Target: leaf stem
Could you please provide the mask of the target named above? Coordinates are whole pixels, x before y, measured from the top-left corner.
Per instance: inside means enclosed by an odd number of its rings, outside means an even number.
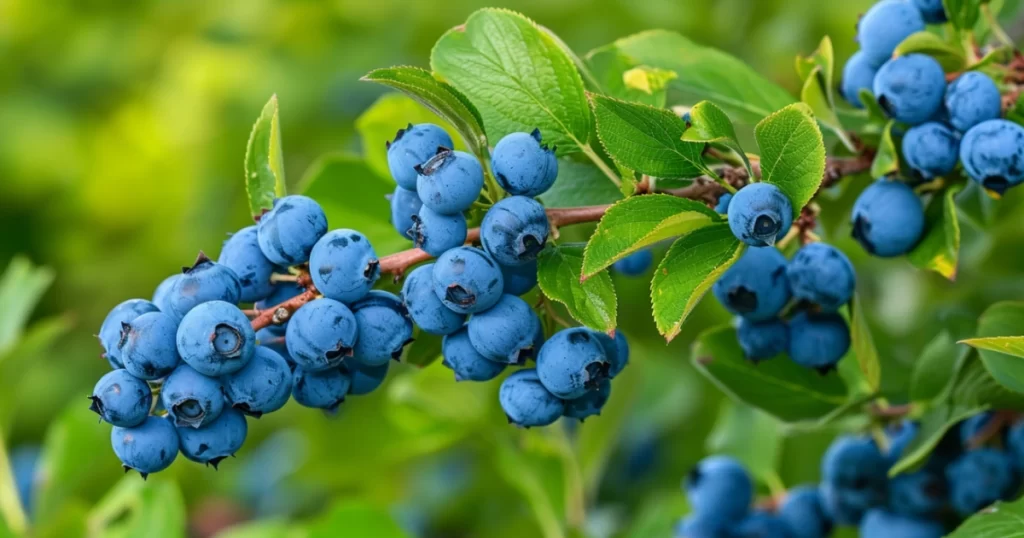
[[[621,187],[622,182],[617,173],[607,165],[589,144],[580,144],[579,146],[581,150],[612,182],[617,188]]]
[[[993,12],[992,12],[990,4],[988,2],[984,2],[979,6],[982,15],[985,19],[992,33],[1000,43],[1015,49],[1015,45],[1013,41],[1006,33],[999,23]]]

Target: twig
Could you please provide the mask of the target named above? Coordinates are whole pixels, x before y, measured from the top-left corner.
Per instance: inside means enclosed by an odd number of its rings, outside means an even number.
[[[1018,412],[1012,411],[1002,410],[1000,411],[995,411],[992,416],[980,430],[972,437],[968,441],[967,449],[975,449],[984,445],[991,439],[997,436],[1003,429],[1006,426],[1013,423],[1020,415]]]

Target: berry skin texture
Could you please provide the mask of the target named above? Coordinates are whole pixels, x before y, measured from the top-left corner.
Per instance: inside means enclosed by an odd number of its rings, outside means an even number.
[[[609,369],[608,374],[609,378],[613,378],[619,374],[629,362],[630,349],[626,337],[622,331],[617,330],[613,338],[602,332],[592,330],[591,334],[597,338],[605,353],[606,358],[609,363]]]
[[[728,208],[730,203],[733,196],[731,193],[725,193],[720,196],[714,209],[717,213],[722,214],[727,214]]]
[[[1002,451],[986,448],[982,448],[965,453],[947,467],[945,471],[946,479],[949,485],[949,500],[953,509],[963,517],[967,517],[998,500],[1010,500],[1016,491],[1017,475],[1010,457]]]
[[[180,320],[191,310],[201,304],[211,301],[222,301],[233,304],[239,303],[241,299],[241,284],[236,274],[230,268],[212,261],[201,252],[196,262],[191,268],[186,269],[180,277],[174,282],[167,298],[167,307],[160,310]]]
[[[789,329],[785,322],[779,319],[775,319],[763,322],[752,322],[741,318],[737,329],[738,340],[746,358],[755,363],[764,360],[770,359],[788,350],[790,341]]]
[[[648,249],[642,249],[617,261],[612,265],[612,269],[621,274],[628,277],[639,277],[646,273],[653,263],[653,253]]]
[[[500,266],[504,281],[503,292],[505,294],[520,296],[525,294],[533,289],[537,284],[537,261],[532,261],[523,265],[513,266]]]
[[[414,225],[414,218],[420,211],[422,204],[417,193],[413,190],[408,190],[398,186],[395,190],[388,198],[389,199],[391,214],[391,222],[396,231],[405,238],[412,239],[416,238],[410,232]]]
[[[150,416],[142,424],[130,428],[115,426],[111,432],[111,443],[114,451],[126,470],[131,469],[140,473],[144,479],[150,474],[161,471],[170,466],[177,456],[179,447],[179,438],[175,428],[167,418]]]
[[[970,71],[960,76],[947,87],[945,95],[945,104],[949,117],[949,123],[960,132],[966,132],[972,127],[986,121],[1000,118],[1002,100],[999,90],[991,78],[977,71]]]
[[[960,147],[960,156],[964,169],[971,178],[985,188],[998,194],[1002,194],[1010,188],[1024,182],[1024,128],[1007,120],[997,119],[983,122],[973,127],[965,134]]]
[[[467,325],[469,338],[473,346],[480,354],[489,359],[500,363],[515,364],[520,362],[521,352],[532,347],[536,329],[540,324],[540,320],[529,304],[518,297],[511,295],[503,295],[493,307],[471,317]]]
[[[149,413],[152,403],[152,394],[150,388],[146,382],[133,376],[123,369],[116,369],[102,376],[95,386],[90,398],[92,402],[90,409],[95,412],[105,421],[115,426],[128,427],[137,426],[144,422]]]
[[[942,106],[946,86],[944,70],[936,60],[924,54],[908,54],[888,61],[880,67],[873,84],[873,92],[881,108],[892,118],[911,125],[917,125],[932,119]]]
[[[892,478],[889,485],[889,507],[894,513],[910,517],[933,518],[939,515],[947,501],[947,489],[944,478],[941,474],[925,470],[912,473],[904,473]]]
[[[915,519],[899,515],[880,509],[868,511],[859,527],[859,537],[864,538],[940,538],[946,534],[942,525],[935,521],[922,519]]]
[[[849,328],[842,316],[834,313],[819,313],[801,312],[790,320],[790,337],[789,354],[793,361],[802,366],[815,369],[824,374],[833,369],[849,349],[851,341]]]
[[[212,301],[197,306],[184,317],[177,329],[177,349],[183,360],[203,375],[215,377],[236,372],[242,369],[253,356],[255,344],[255,334],[247,317],[237,306],[220,301]]]
[[[259,219],[258,236],[259,245],[267,259],[277,265],[290,266],[306,262],[310,259],[311,249],[327,231],[328,227],[326,216],[318,203],[311,198],[300,195],[289,195],[274,201],[273,208]]]
[[[823,487],[821,491],[826,506],[836,522],[842,524],[857,524],[868,509],[884,504],[886,497],[888,463],[882,455],[874,441],[868,437],[845,435],[834,440],[822,458],[821,471]]]
[[[160,398],[175,426],[198,428],[210,423],[223,413],[225,405],[223,386],[219,380],[202,375],[187,364],[181,364],[165,380],[161,390]]]
[[[902,151],[904,158],[918,179],[927,180],[946,175],[953,171],[958,161],[960,140],[959,135],[941,123],[935,122],[928,122],[909,129],[903,138]]]
[[[565,401],[565,407],[564,416],[570,418],[574,418],[582,422],[588,417],[600,415],[601,410],[610,398],[611,392],[611,382],[607,379],[601,381],[597,388],[589,391],[581,397]]]
[[[484,248],[499,264],[511,266],[522,265],[536,260],[538,255],[545,245],[550,231],[550,227],[545,210],[541,204],[530,198],[522,196],[513,196],[500,201],[488,210],[481,224],[481,241]]]
[[[311,372],[320,372],[338,367],[346,357],[352,357],[359,331],[356,318],[349,308],[340,302],[325,298],[312,301],[299,308],[292,316],[286,330],[285,340],[288,352],[299,368]]]
[[[679,521],[676,525],[674,531],[675,538],[721,538],[723,535],[723,527],[720,523],[709,518],[698,516],[700,515],[691,514]]]
[[[947,17],[944,10],[942,0],[914,0],[914,3],[919,10],[926,23],[933,24],[939,24],[947,21]]]
[[[168,375],[180,362],[179,354],[174,345],[178,323],[174,318],[161,312],[150,312],[137,317],[129,323],[122,322],[122,334],[118,349],[120,359],[128,373],[141,379],[154,380]]]
[[[222,460],[235,454],[242,446],[247,435],[247,424],[245,416],[242,412],[234,409],[226,409],[216,420],[201,428],[177,428],[181,453],[188,459],[195,462],[211,465],[216,469]]]
[[[244,368],[222,379],[226,395],[233,408],[247,415],[258,418],[264,414],[273,412],[284,406],[290,397],[292,378],[290,367],[284,357],[266,346],[257,346],[252,358]]]
[[[683,482],[683,488],[694,513],[701,517],[707,518],[721,525],[731,524],[742,519],[747,513],[753,499],[753,484],[751,478],[743,466],[733,458],[726,456],[711,456],[703,459],[688,473]]]
[[[443,365],[454,372],[456,381],[461,381],[465,380],[479,382],[488,381],[498,376],[506,367],[505,363],[491,360],[480,354],[471,343],[467,327],[444,337],[442,345]]]
[[[858,23],[856,39],[860,46],[863,53],[875,61],[881,62],[887,60],[893,53],[896,47],[911,34],[925,30],[925,23],[920,12],[911,2],[904,0],[885,0],[876,4],[865,13]]]
[[[385,363],[379,366],[367,366],[356,364],[350,364],[350,360],[342,363],[341,371],[350,381],[348,394],[355,395],[363,395],[371,393],[379,387],[385,380],[389,367],[389,363]]]
[[[535,130],[531,133],[512,133],[501,139],[492,151],[492,169],[500,187],[511,194],[533,197],[546,192],[554,183],[558,174],[558,164],[553,150],[541,144],[541,135],[539,130]]]
[[[766,321],[774,319],[790,300],[791,293],[786,275],[786,259],[776,248],[749,248],[719,279],[713,286],[713,294],[728,311],[752,321]]]
[[[827,483],[822,483],[819,488],[822,499],[823,505],[833,521],[836,525],[854,526],[859,524],[868,510],[884,505],[885,500],[884,496],[875,491],[844,488],[839,488]]]
[[[440,151],[416,169],[419,174],[416,183],[416,189],[424,206],[440,214],[447,215],[454,215],[468,210],[478,198],[484,183],[483,169],[474,155],[459,151]]]
[[[730,531],[730,538],[789,538],[791,533],[787,525],[781,518],[774,514],[759,510],[755,510],[745,517]]]
[[[423,124],[411,125],[398,131],[395,140],[387,144],[387,159],[390,173],[401,188],[411,191],[415,191],[417,187],[417,172],[415,167],[424,163],[438,152],[439,147],[450,148],[454,147],[452,139],[444,129],[434,124]]]
[[[824,538],[830,535],[832,530],[832,523],[824,508],[817,486],[804,485],[792,488],[788,491],[778,511],[778,517],[789,526],[791,538]]]
[[[853,238],[857,240],[868,253],[881,257],[896,257],[911,251],[917,244],[923,235],[925,223],[924,209],[920,200],[910,187],[902,182],[883,180],[875,182],[863,191],[854,204],[851,216]]]
[[[457,313],[464,314],[477,313],[489,309],[500,300],[504,286],[503,276],[498,265],[491,256],[482,250],[464,246],[447,251],[437,259],[432,268],[432,284],[435,295],[445,306]]]
[[[795,298],[809,301],[828,311],[835,311],[852,299],[856,282],[855,272],[851,262],[843,252],[832,246],[822,243],[812,243],[801,247],[787,266],[786,273],[790,288]]]
[[[360,364],[367,366],[379,366],[391,360],[399,360],[406,345],[412,342],[413,322],[400,298],[388,292],[372,290],[367,296],[352,305],[351,309],[357,323],[357,334],[352,358]]]
[[[169,276],[160,283],[155,290],[152,298],[152,302],[159,310],[168,312],[170,311],[169,302],[170,293],[176,280],[182,277],[181,273],[177,273]]]
[[[597,389],[602,381],[609,377],[610,365],[600,342],[589,329],[577,327],[562,330],[555,334],[542,346],[537,358],[537,373],[545,388],[557,397],[564,399],[573,399],[582,397],[587,391]]]
[[[274,264],[268,260],[259,247],[257,226],[253,225],[243,228],[231,236],[223,245],[218,263],[232,270],[238,278],[241,286],[240,301],[248,303],[264,299],[274,291],[274,284],[269,280],[275,269]]]
[[[141,299],[130,299],[117,305],[108,313],[103,322],[98,333],[98,337],[107,359],[111,363],[112,367],[119,368],[123,367],[118,348],[124,323],[130,323],[142,314],[160,311],[154,303]]]
[[[415,269],[407,275],[402,289],[401,296],[411,318],[420,329],[428,334],[445,335],[453,333],[461,328],[465,322],[466,316],[456,312],[445,306],[434,292],[432,276],[434,264],[425,264]]]
[[[349,390],[351,381],[338,367],[319,372],[310,372],[297,368],[293,374],[292,395],[296,402],[306,407],[318,408],[333,412],[340,406]]]
[[[415,246],[423,250],[432,256],[439,256],[449,249],[464,245],[467,235],[467,225],[465,217],[462,213],[451,215],[441,215],[426,207],[421,207],[417,215],[412,216],[413,225],[409,229],[409,235],[413,238]]]
[[[366,236],[357,231],[349,229],[339,229],[326,233],[314,247],[310,259],[310,275],[316,288],[326,297],[345,303],[351,303],[360,299],[368,293],[380,276],[379,261],[373,248]]]
[[[858,51],[849,58],[844,66],[843,71],[840,91],[845,100],[855,107],[860,108],[864,107],[859,94],[861,89],[872,90],[875,77],[882,62],[874,59],[862,51]]]
[[[792,224],[793,216],[793,208],[789,199],[774,185],[762,182],[749,184],[738,191],[729,203],[728,218],[730,229],[737,238],[750,246],[761,247],[771,246],[788,232]]]
[[[564,402],[547,390],[541,382],[536,369],[522,369],[507,377],[502,383],[499,390],[499,402],[508,419],[509,423],[525,428],[550,425],[563,415],[565,407]]]

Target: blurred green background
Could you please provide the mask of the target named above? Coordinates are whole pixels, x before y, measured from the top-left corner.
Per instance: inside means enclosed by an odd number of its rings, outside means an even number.
[[[251,423],[244,449],[217,472],[183,460],[146,482],[122,475],[108,444],[109,429],[86,410],[92,384],[108,369],[93,335],[110,307],[130,297],[149,297],[161,279],[191,262],[200,248],[215,256],[226,233],[250,223],[244,195],[242,159],[251,125],[271,93],[280,99],[286,175],[294,186],[317,157],[327,152],[382,152],[385,138],[362,144],[356,119],[386,91],[357,79],[373,68],[404,64],[426,66],[433,41],[485,3],[473,1],[230,0],[220,1],[0,0],[0,268],[20,255],[53,271],[39,273],[18,262],[20,293],[46,289],[21,342],[0,333],[0,430],[11,458],[29,458],[32,447],[45,446],[30,505],[34,532],[38,536],[210,536],[236,522],[255,521],[233,531],[238,536],[291,536],[300,531],[327,536],[551,536],[566,521],[570,536],[666,536],[686,505],[676,486],[687,468],[708,450],[741,450],[753,443],[778,472],[761,478],[764,487],[817,479],[816,460],[833,433],[783,431],[771,419],[728,401],[689,365],[689,347],[696,332],[729,319],[714,301],[704,301],[680,338],[666,347],[650,321],[646,280],[617,279],[622,325],[634,344],[633,359],[602,418],[522,433],[506,426],[495,398],[498,383],[458,386],[438,363],[423,369],[398,364],[384,388],[372,396],[350,399],[336,418],[290,404],[283,411]],[[1014,192],[998,205],[966,194],[963,259],[956,285],[913,270],[903,261],[868,260],[850,239],[844,219],[862,179],[853,179],[823,202],[825,235],[851,254],[860,274],[860,289],[884,359],[885,385],[896,394],[916,353],[943,326],[968,335],[980,310],[997,299],[1019,296],[1024,259],[1022,192]],[[831,35],[840,61],[852,54],[856,19],[871,1],[765,0],[522,0],[503,3],[550,28],[579,54],[645,28],[666,28],[726,50],[793,92],[798,84],[793,57],[813,50],[823,35]],[[355,174],[335,179],[355,194],[376,187]],[[359,228],[361,216],[331,225]],[[4,302],[8,324],[19,325]],[[586,238],[587,227],[567,233]]]

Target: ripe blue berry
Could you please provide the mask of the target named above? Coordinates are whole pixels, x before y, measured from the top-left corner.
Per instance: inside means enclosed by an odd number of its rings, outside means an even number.
[[[908,185],[895,181],[888,181],[883,179],[875,182],[862,192],[854,204],[851,216],[853,238],[857,240],[868,253],[881,257],[894,257],[907,253],[916,246],[923,234],[925,223],[924,208],[919,198]]]
[[[727,214],[728,208],[733,196],[731,193],[725,193],[720,196],[714,209],[718,213],[723,214]]]
[[[953,171],[959,158],[959,135],[941,123],[935,122],[928,122],[909,129],[903,138],[902,153],[907,163],[912,169],[917,178],[923,180],[930,180],[936,177],[946,175]]]
[[[642,249],[617,261],[612,265],[612,269],[625,276],[632,277],[637,277],[645,274],[652,264],[653,260],[653,254],[650,249]]]
[[[918,425],[912,421],[906,419],[900,422],[891,424],[887,427],[885,432],[889,442],[889,450],[886,457],[890,465],[894,464],[902,457],[903,453],[906,448],[916,436],[919,429]]]
[[[269,280],[275,269],[274,264],[269,261],[260,249],[257,237],[257,225],[241,229],[230,237],[223,245],[218,263],[232,270],[238,278],[241,288],[240,302],[253,303],[268,296],[274,291],[274,285]]]
[[[700,461],[687,475],[682,484],[691,507],[698,516],[707,518],[721,525],[730,524],[743,518],[747,513],[753,499],[753,481],[741,463],[728,456],[710,456]]]
[[[513,196],[500,201],[489,209],[481,224],[481,241],[485,249],[499,264],[512,266],[525,264],[535,260],[546,243],[550,229],[549,223],[543,206],[531,198],[520,196]]]
[[[954,510],[962,516],[967,517],[998,500],[1008,500],[1016,491],[1018,478],[1011,459],[1006,453],[994,449],[982,448],[965,453],[947,467],[945,473],[950,490],[950,503]]]
[[[766,183],[752,183],[739,190],[728,204],[728,219],[730,228],[736,237],[750,246],[759,247],[771,246],[788,233],[793,221],[793,208],[791,202],[779,188],[774,185]]]
[[[310,275],[316,287],[325,297],[346,303],[357,301],[367,294],[379,277],[379,260],[370,242],[362,233],[349,229],[338,229],[325,234],[316,244],[310,257]]]
[[[481,312],[494,306],[501,297],[504,286],[503,276],[498,265],[491,256],[482,250],[465,246],[449,250],[439,257],[433,265],[431,273],[434,293],[446,307],[458,313],[466,314]]]
[[[174,421],[174,426],[197,428],[210,423],[221,414],[225,406],[224,392],[221,382],[217,379],[205,376],[186,364],[181,364],[166,379],[161,389],[160,398],[169,415]]]
[[[295,311],[287,327],[285,340],[288,352],[299,368],[311,372],[318,372],[338,367],[346,357],[352,356],[358,334],[358,328],[356,318],[349,308],[335,300],[323,298],[309,302]]]
[[[977,71],[969,71],[950,83],[945,93],[945,106],[949,116],[949,123],[960,132],[966,132],[972,127],[986,121],[1000,118],[1002,101],[1000,92],[995,83],[986,75]]]
[[[385,380],[390,364],[386,362],[378,366],[367,366],[360,364],[355,364],[351,361],[344,361],[341,368],[342,373],[348,377],[350,383],[348,393],[352,395],[363,395],[371,393],[379,387]]]
[[[255,334],[258,346],[266,347],[280,355],[288,363],[289,367],[294,367],[295,363],[288,352],[285,342],[286,326],[282,325],[271,325],[259,330]]]
[[[791,293],[786,275],[786,259],[776,248],[749,248],[719,279],[713,286],[713,294],[729,312],[753,321],[766,321],[775,318],[790,300]]]
[[[681,520],[675,525],[674,538],[722,538],[724,532],[723,528],[724,524],[716,520],[696,514],[691,514]]]
[[[92,394],[89,398],[92,402],[90,409],[95,412],[105,421],[115,426],[128,427],[137,426],[143,422],[149,414],[152,403],[152,394],[150,388],[146,382],[133,376],[123,369],[116,369],[102,376],[95,386]]]
[[[880,509],[875,509],[866,513],[859,527],[859,537],[864,538],[940,538],[946,534],[942,524],[932,520],[911,518]]]
[[[790,530],[784,521],[776,515],[762,510],[755,510],[745,517],[734,527],[730,531],[730,538],[789,538],[791,533]]]
[[[942,0],[914,0],[914,4],[920,11],[922,16],[926,23],[933,24],[939,24],[947,21],[947,17],[945,13]]]
[[[241,299],[241,284],[236,274],[230,268],[212,261],[201,252],[192,268],[185,269],[181,277],[175,280],[166,299],[167,305],[162,311],[180,320],[192,309],[200,304],[211,301],[223,301],[228,303],[237,304]]]
[[[893,119],[913,125],[921,124],[933,118],[942,106],[946,87],[945,74],[940,64],[932,57],[922,54],[908,54],[888,61],[880,67],[873,84],[873,92],[881,108]]]
[[[892,478],[889,484],[889,507],[894,513],[906,516],[924,518],[937,516],[946,504],[947,500],[947,489],[944,477],[929,470],[922,470],[912,473],[904,473]]]
[[[320,205],[314,199],[300,195],[289,195],[274,201],[273,208],[260,218],[258,226],[258,239],[259,245],[267,259],[278,265],[290,266],[309,261],[312,248],[328,229],[327,219]]]
[[[442,347],[443,360],[442,364],[454,372],[456,381],[475,381],[479,382],[491,380],[499,375],[506,367],[505,363],[488,359],[479,353],[471,343],[468,330],[464,328],[454,333],[444,336]]]
[[[975,441],[982,433],[986,429],[988,425],[995,417],[994,413],[990,412],[983,412],[974,415],[961,422],[958,429],[961,446],[966,449],[973,448]]]
[[[520,427],[546,426],[553,423],[563,414],[565,406],[563,401],[548,391],[541,382],[536,369],[522,369],[509,376],[503,381],[499,390],[499,402],[510,423]]]
[[[888,464],[872,438],[849,435],[844,435],[833,441],[823,457],[821,467],[822,483],[828,487],[822,490],[823,497],[837,523],[846,524],[856,524],[868,509],[883,504],[886,498]]]
[[[216,469],[222,460],[235,454],[242,446],[247,435],[247,424],[245,416],[242,412],[234,409],[226,409],[217,419],[200,428],[177,428],[177,432],[180,439],[180,451],[188,459],[195,462],[211,465]]]
[[[169,276],[160,283],[155,290],[152,298],[152,302],[160,311],[170,312],[169,301],[169,297],[175,281],[183,276],[180,272]]]
[[[541,325],[539,318],[530,306],[520,298],[512,295],[503,295],[493,307],[471,317],[467,325],[469,338],[476,350],[488,359],[501,363],[514,364],[521,362],[521,352],[532,347],[537,328]]]
[[[240,370],[223,378],[225,393],[233,408],[247,415],[258,418],[264,414],[274,412],[286,404],[291,393],[292,374],[288,362],[279,354],[266,346],[257,346],[251,360]]]
[[[465,315],[456,312],[445,306],[434,292],[432,277],[434,264],[425,264],[417,268],[407,275],[401,294],[403,302],[415,324],[423,331],[430,334],[439,335],[450,334],[460,329],[465,321]]]
[[[580,327],[561,330],[544,343],[537,357],[537,372],[546,389],[556,396],[563,399],[572,399],[581,397],[589,390],[593,390],[599,387],[601,381],[609,377],[610,365],[600,342],[589,329]]]
[[[401,358],[404,347],[412,341],[413,323],[406,308],[400,298],[390,293],[372,289],[366,297],[352,304],[351,310],[356,319],[358,332],[353,352],[353,359],[360,364],[367,366],[379,366],[393,359],[397,360]]]
[[[349,390],[351,381],[339,368],[333,368],[319,372],[311,372],[297,368],[293,374],[292,395],[296,402],[306,407],[318,408],[330,411],[336,410],[344,400]]]
[[[844,66],[843,71],[840,91],[846,101],[857,108],[863,108],[859,93],[863,88],[872,91],[875,77],[884,60],[879,61],[859,50],[850,57]]]
[[[178,324],[175,319],[161,312],[150,312],[137,317],[129,323],[122,322],[122,335],[118,347],[120,359],[128,373],[141,379],[154,380],[166,376],[178,365],[180,358],[174,344]]]
[[[737,333],[738,340],[746,358],[753,362],[770,359],[780,354],[788,351],[790,340],[788,327],[784,321],[776,319],[760,322],[752,322],[740,317]]]
[[[616,330],[614,338],[602,332],[592,330],[591,333],[602,347],[609,364],[609,369],[608,374],[609,378],[613,378],[621,372],[628,363],[629,359],[630,351],[629,345],[624,334],[621,330]]]
[[[578,398],[566,400],[565,407],[564,416],[577,419],[583,422],[587,417],[600,415],[601,410],[610,398],[611,387],[611,383],[608,379],[604,379],[599,383],[595,389],[587,391],[584,395]]]
[[[177,349],[183,360],[201,374],[214,377],[236,372],[243,368],[252,357],[255,345],[255,334],[246,315],[235,305],[220,301],[211,301],[200,305],[189,312],[182,320],[177,330]]]
[[[467,225],[465,217],[462,213],[451,215],[442,215],[426,207],[421,207],[417,215],[412,216],[413,226],[408,229],[416,247],[420,248],[432,256],[439,256],[449,249],[464,245],[467,235]]]
[[[851,343],[849,328],[842,316],[834,313],[823,313],[801,312],[790,320],[790,336],[789,355],[796,363],[809,368],[814,368],[823,374],[834,368],[838,362],[847,352]]]
[[[876,4],[867,11],[859,21],[857,29],[857,40],[864,54],[879,62],[887,60],[893,53],[896,47],[911,34],[925,30],[925,23],[919,10],[909,1],[899,0],[884,0]]]
[[[522,265],[512,266],[501,265],[500,269],[502,273],[504,282],[503,293],[512,295],[521,296],[532,290],[537,284],[537,263],[535,260]]]
[[[996,119],[983,122],[969,129],[961,141],[960,156],[964,169],[973,180],[989,190],[1001,194],[1024,181],[1024,128],[1008,120]]]
[[[846,255],[831,245],[820,243],[811,243],[801,248],[787,266],[786,273],[790,288],[794,297],[819,305],[822,309],[834,311],[850,301],[853,296],[856,282],[854,268]]]
[[[390,205],[391,215],[391,222],[396,231],[401,235],[409,239],[414,239],[414,235],[410,231],[414,225],[414,218],[419,212],[422,206],[419,196],[414,190],[408,190],[398,186],[393,193],[388,197]]]
[[[105,357],[115,369],[123,367],[118,346],[121,340],[121,335],[123,328],[123,323],[130,323],[139,316],[146,313],[160,311],[155,304],[143,299],[130,299],[119,304],[112,309],[105,318],[98,333],[98,338],[104,350]]]
[[[868,510],[884,505],[885,499],[884,494],[872,489],[841,488],[828,483],[822,483],[819,489],[823,504],[826,510],[837,525],[853,526],[859,524]]]
[[[410,124],[407,128],[399,130],[396,135],[395,140],[387,143],[387,159],[390,173],[400,187],[412,191],[416,191],[417,179],[417,172],[415,167],[424,163],[437,153],[439,147],[450,148],[454,147],[452,139],[444,129],[434,124],[422,124],[414,125]]]
[[[791,532],[791,538],[825,538],[831,534],[832,522],[823,505],[818,488],[814,486],[805,485],[792,488],[788,491],[784,500],[779,508],[778,515],[788,526]]]
[[[111,432],[111,442],[113,449],[126,471],[130,469],[135,470],[145,478],[148,474],[161,471],[169,467],[178,454],[179,438],[174,426],[166,418],[150,416],[140,425],[130,428],[115,426]]]
[[[478,160],[473,155],[459,151],[443,150],[416,168],[419,175],[416,182],[416,189],[424,206],[428,207],[439,214],[452,215],[468,210],[477,199],[484,184],[483,170]]]
[[[502,138],[495,147],[492,153],[492,169],[499,184],[504,190],[514,195],[537,196],[547,191],[554,183],[558,174],[558,164],[553,150],[542,144],[540,130],[535,130],[531,133],[512,133]]]
[[[1024,470],[1024,422],[1018,421],[1011,426],[1006,433],[1005,444],[1005,448],[1017,467]]]

